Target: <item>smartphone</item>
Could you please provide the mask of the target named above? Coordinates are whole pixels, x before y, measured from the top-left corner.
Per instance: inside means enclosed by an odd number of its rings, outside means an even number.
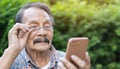
[[[66,52],[66,56],[67,60],[68,60],[74,64],[74,63],[71,59],[71,55],[75,55],[82,59],[83,61],[85,59],[85,55],[88,44],[89,40],[87,37],[72,37],[74,38],[70,38],[68,41]]]

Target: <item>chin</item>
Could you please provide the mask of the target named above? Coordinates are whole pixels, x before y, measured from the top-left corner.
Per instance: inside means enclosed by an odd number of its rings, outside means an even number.
[[[34,45],[36,50],[39,51],[44,51],[49,49],[50,47],[50,45],[48,44],[36,44]]]

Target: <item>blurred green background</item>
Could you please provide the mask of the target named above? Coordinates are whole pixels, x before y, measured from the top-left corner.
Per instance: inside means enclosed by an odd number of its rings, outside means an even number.
[[[8,44],[8,40],[7,36],[9,29],[13,26],[14,22],[14,19],[17,12],[20,8],[20,7],[29,2],[43,2],[49,5],[50,8],[53,14],[56,24],[54,28],[54,34],[53,43],[56,48],[56,49],[64,51],[66,50],[67,42],[70,37],[88,37],[90,40],[89,45],[87,49],[91,58],[91,69],[120,69],[120,0],[0,0],[0,54],[1,56],[5,48],[7,48]]]

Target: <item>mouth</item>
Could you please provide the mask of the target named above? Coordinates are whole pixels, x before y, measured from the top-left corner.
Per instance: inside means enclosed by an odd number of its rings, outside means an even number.
[[[51,42],[46,38],[38,38],[33,41],[34,44],[39,43],[45,43],[49,44]]]

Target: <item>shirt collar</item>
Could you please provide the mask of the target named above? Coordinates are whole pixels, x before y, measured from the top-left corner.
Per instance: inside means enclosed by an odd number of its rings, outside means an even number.
[[[57,52],[55,48],[53,47],[55,46],[51,46],[52,50],[51,51],[52,54],[51,55],[50,66],[49,65],[50,68],[57,67],[58,59]]]
[[[24,48],[21,53],[22,56],[25,61],[27,62],[31,61],[31,59],[28,55],[25,48]]]

